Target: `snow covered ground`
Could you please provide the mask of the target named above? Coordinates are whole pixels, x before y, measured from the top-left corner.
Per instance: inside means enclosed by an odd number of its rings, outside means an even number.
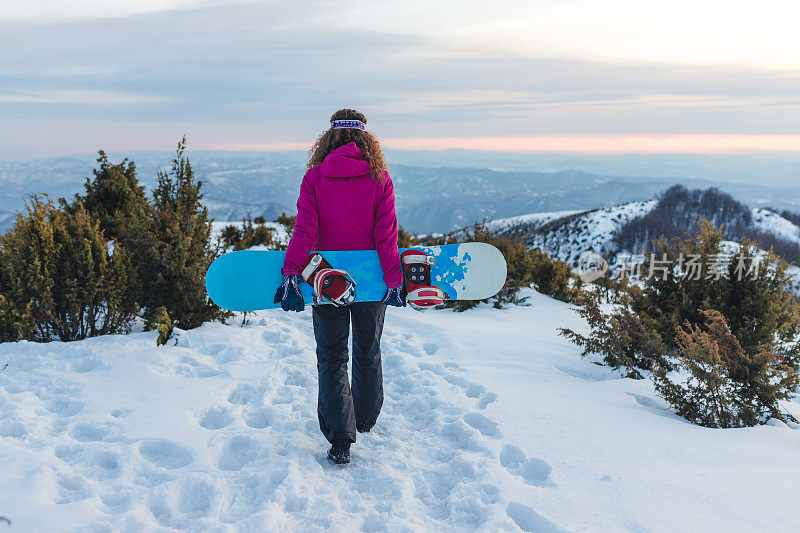
[[[629,380],[579,357],[577,349],[556,335],[556,327],[585,328],[569,306],[532,292],[531,306],[500,310],[484,307],[464,313],[389,308],[383,343],[385,404],[376,428],[353,445],[351,465],[329,465],[316,417],[316,371],[310,313],[260,312],[247,326],[212,324],[179,333],[176,343],[156,348],[154,332],[70,342],[0,344],[0,403],[0,514],[13,521],[9,531],[133,531],[179,529],[195,531],[452,531],[784,531],[800,529],[800,514],[793,502],[800,479],[800,431],[781,424],[737,430],[713,430],[694,426],[671,414],[646,381]],[[789,408],[800,417],[800,405],[792,402]]]

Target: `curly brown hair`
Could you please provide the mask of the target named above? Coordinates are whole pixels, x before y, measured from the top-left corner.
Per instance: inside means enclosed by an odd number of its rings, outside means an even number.
[[[347,128],[343,129],[334,129],[330,128],[323,132],[314,143],[309,151],[309,159],[307,165],[307,169],[319,166],[331,151],[352,142],[356,144],[364,157],[369,162],[370,174],[374,179],[379,181],[383,179],[384,172],[387,172],[387,166],[379,142],[372,134],[365,130]],[[363,114],[353,109],[342,109],[335,112],[331,117],[331,122],[335,120],[359,120],[366,125],[367,119]]]

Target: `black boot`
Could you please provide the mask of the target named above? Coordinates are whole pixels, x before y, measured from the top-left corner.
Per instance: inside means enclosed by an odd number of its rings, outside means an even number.
[[[350,462],[350,442],[345,442],[341,443],[337,442],[333,444],[328,453],[328,459],[332,461],[335,464],[346,464]]]
[[[374,424],[367,425],[367,424],[357,422],[356,424],[356,428],[359,433],[369,433],[372,428]]]

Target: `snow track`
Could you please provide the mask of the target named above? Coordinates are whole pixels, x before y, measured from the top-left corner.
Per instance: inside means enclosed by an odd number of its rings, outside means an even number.
[[[316,371],[309,313],[294,317],[271,312],[255,318],[244,329],[211,323],[179,335],[177,344],[155,349],[153,333],[106,337],[73,343],[2,345],[13,354],[0,391],[0,445],[17,495],[2,512],[30,528],[64,530],[64,514],[78,520],[65,529],[131,530],[170,528],[193,530],[410,530],[451,529],[557,530],[556,526],[513,497],[519,486],[547,487],[551,467],[504,440],[497,423],[487,411],[498,395],[461,376],[459,365],[430,358],[444,348],[441,342],[387,324],[383,344],[385,399],[381,417],[371,433],[358,436],[351,465],[337,467],[326,460],[327,444],[319,432],[316,411]]]
[[[532,306],[499,310],[483,307],[464,313],[389,309],[383,338],[384,406],[373,432],[358,435],[350,465],[336,466],[326,461],[327,444],[318,429],[316,410],[316,369],[310,313],[285,314],[277,310],[254,315],[247,326],[212,324],[179,333],[176,343],[156,348],[154,332],[109,336],[68,343],[0,343],[0,394],[0,515],[12,520],[10,531],[575,531],[798,530],[800,519],[785,503],[800,478],[800,429],[782,424],[734,430],[711,430],[692,425],[673,414],[645,380],[631,380],[577,356],[577,349],[556,335],[557,327],[586,328],[569,306],[530,291]],[[787,408],[800,418],[800,404],[788,401]]]

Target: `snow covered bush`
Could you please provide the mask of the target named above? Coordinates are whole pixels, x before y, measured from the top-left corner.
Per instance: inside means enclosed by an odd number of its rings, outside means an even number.
[[[157,342],[157,346],[164,345],[171,338],[174,328],[170,318],[165,307],[161,306],[151,311],[149,309],[145,316],[145,330],[156,330],[158,333]]]
[[[556,258],[552,258],[539,248],[533,248],[528,253],[532,262],[531,277],[537,290],[542,293],[565,302],[574,302],[580,293],[581,279],[573,275],[572,270],[566,262]]]
[[[68,211],[60,209],[48,198],[32,195],[26,203],[26,214],[18,214],[14,227],[0,238],[0,341],[30,340],[43,341],[58,339],[65,341],[82,339],[91,336],[128,331],[136,309],[134,283],[135,273],[127,253],[121,246],[114,246],[112,251],[97,221],[92,218],[79,201]]]
[[[398,248],[407,248],[419,244],[419,240],[416,235],[412,235],[407,232],[402,226],[398,226]]]
[[[223,319],[232,315],[214,304],[209,298],[205,289],[205,272],[217,255],[210,242],[211,226],[208,210],[202,203],[202,182],[197,180],[189,160],[184,154],[186,143],[185,137],[179,144],[177,152],[170,171],[158,171],[158,180],[145,222],[136,228],[130,240],[131,250],[135,254],[137,271],[142,285],[141,305],[151,312],[164,306],[172,323],[183,329],[198,327],[204,322]]]
[[[577,310],[590,326],[590,335],[583,335],[567,328],[560,328],[560,334],[583,349],[582,356],[593,354],[601,355],[605,364],[615,369],[621,370],[626,377],[642,379],[642,371],[648,371],[659,365],[669,368],[665,355],[668,351],[657,332],[647,329],[636,314],[622,305],[609,313],[604,313],[600,307],[598,294],[594,293],[585,293],[580,301],[581,306]]]
[[[286,228],[287,238],[284,242],[276,242],[276,250],[286,250],[286,248],[293,232],[296,221],[296,215],[287,215],[286,213],[283,213],[273,221],[282,225]]]
[[[778,401],[789,399],[797,390],[799,376],[794,367],[786,364],[784,358],[767,349],[762,349],[754,354],[747,353],[729,328],[724,316],[716,310],[702,311],[707,320],[706,327],[686,323],[685,327],[679,328],[676,340],[678,347],[675,359],[677,372],[669,372],[663,367],[657,367],[653,375],[656,391],[672,405],[678,415],[702,426],[724,428],[754,426],[774,417],[785,421],[794,417],[780,409]]]
[[[132,236],[132,232],[145,220],[149,208],[144,187],[139,185],[135,164],[126,159],[117,164],[110,163],[106,154],[100,149],[97,160],[99,168],[93,170],[93,178],[87,178],[84,187],[86,193],[82,196],[78,195],[74,196],[98,222],[106,237],[121,242],[128,242]],[[69,206],[62,202],[63,206],[69,210]]]
[[[157,186],[149,199],[136,178],[135,164],[126,160],[118,164],[111,164],[103,151],[99,151],[99,167],[85,183],[85,196],[76,195],[74,204],[61,203],[66,212],[73,210],[75,204],[81,204],[100,225],[101,229],[129,251],[135,272],[132,278],[137,310],[143,312],[147,328],[153,317],[162,315],[162,308],[171,324],[186,329],[196,327],[207,321],[226,318],[230,314],[214,305],[206,295],[204,280],[205,272],[218,253],[210,244],[211,222],[207,210],[202,204],[202,182],[196,179],[189,160],[184,154],[187,142],[184,137],[180,142],[170,170],[158,172]],[[262,238],[263,230],[257,237]]]
[[[659,393],[682,415],[695,422],[712,427],[735,427],[760,423],[771,416],[780,417],[776,403],[796,392],[800,325],[796,296],[791,291],[792,283],[787,263],[771,252],[758,251],[756,245],[743,237],[734,254],[723,254],[724,235],[708,221],[702,221],[696,234],[686,238],[660,239],[655,243],[656,254],[650,261],[657,260],[670,268],[657,269],[646,263],[647,277],[629,287],[628,292],[610,312],[602,312],[596,295],[586,297],[578,311],[587,321],[591,330],[588,336],[563,328],[561,334],[584,349],[583,355],[594,353],[602,355],[604,362],[632,377],[640,377],[643,371],[651,371]],[[697,267],[695,272],[689,272],[685,259],[692,257]],[[688,381],[674,372],[674,368],[690,374]]]
[[[703,220],[695,234],[685,238],[675,237],[669,241],[662,237],[655,244],[656,253],[651,259],[673,266],[673,269],[660,269],[648,262],[644,270],[651,273],[639,287],[633,286],[630,291],[630,310],[639,317],[647,329],[657,332],[671,350],[677,349],[678,330],[687,322],[694,325],[705,324],[704,310],[717,310],[725,317],[731,330],[746,351],[753,355],[765,346],[769,347],[781,342],[781,349],[789,355],[797,349],[795,344],[786,344],[797,336],[800,325],[796,298],[791,289],[792,282],[787,263],[772,253],[760,251],[753,242],[743,237],[734,253],[724,253],[722,244],[725,239],[722,228],[715,228],[710,222]],[[695,272],[688,264],[689,258],[694,258]]]
[[[241,227],[232,224],[224,227],[221,232],[218,238],[218,245],[221,250],[244,250],[258,245],[273,248],[275,243],[273,229],[266,226],[265,217],[261,216],[252,219],[249,215],[243,219]]]

